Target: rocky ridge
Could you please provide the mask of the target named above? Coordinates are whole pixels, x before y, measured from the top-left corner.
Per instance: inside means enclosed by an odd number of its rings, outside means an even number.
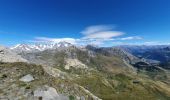
[[[23,59],[21,56],[14,52],[9,49],[2,46],[0,46],[0,61],[3,62],[27,62],[27,60]]]

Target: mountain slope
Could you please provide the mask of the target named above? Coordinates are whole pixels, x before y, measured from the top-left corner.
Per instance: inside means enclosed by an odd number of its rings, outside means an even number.
[[[58,67],[65,70],[66,66],[67,68],[69,67],[68,64],[68,62],[71,68],[76,68],[76,65],[77,67],[78,69],[82,68],[84,65],[84,68],[95,69],[103,71],[108,70],[106,71],[110,71],[119,72],[124,70],[128,70],[130,71],[134,68],[130,68],[126,66],[126,63],[122,59],[123,53],[120,57],[117,51],[115,54],[118,56],[114,56],[114,54],[108,56],[97,51],[93,51],[86,48],[79,48],[75,46],[71,46],[66,48],[61,48],[51,49],[40,52],[25,53],[21,53],[22,57],[26,59],[32,63],[45,65],[49,66]],[[113,69],[114,67],[114,71],[109,69]],[[74,63],[74,65],[72,64],[69,63]],[[105,51],[104,51],[104,52],[108,53]],[[125,56],[124,58],[126,58]],[[127,71],[123,71],[125,72]]]
[[[153,81],[149,78],[145,78],[139,75],[132,75],[124,73],[116,73],[118,74],[107,72],[109,73],[103,73],[99,71],[95,70],[89,70],[85,72],[78,74],[67,72],[68,71],[63,72],[55,68],[51,67],[44,66],[44,67],[31,64],[21,63],[1,63],[0,66],[0,82],[2,83],[0,89],[0,98],[2,99],[6,99],[13,100],[13,98],[20,99],[35,100],[39,100],[40,98],[44,98],[45,93],[41,95],[37,95],[38,90],[41,94],[43,90],[44,91],[44,88],[48,88],[45,91],[49,91],[50,92],[54,95],[57,93],[48,89],[55,89],[59,95],[60,98],[66,98],[66,100],[100,100],[99,98],[103,99],[104,100],[113,100],[111,99],[118,100],[153,100],[157,99],[164,100],[168,100],[170,95],[169,86],[166,84],[160,81]],[[29,74],[35,79],[33,81],[27,82],[20,81],[21,78]],[[49,94],[45,96],[52,98]],[[54,100],[56,99],[51,99]]]
[[[18,53],[16,53],[11,51],[10,49],[0,46],[0,61],[3,62],[25,62],[27,61],[20,56],[16,54]]]
[[[121,48],[125,50],[142,59],[146,59],[144,60],[147,61],[147,62],[156,64],[162,67],[162,68],[169,69],[170,69],[169,65],[170,59],[170,46],[168,45],[158,45],[154,46],[121,46]]]
[[[120,48],[124,49],[124,50],[129,52],[134,55],[141,58],[156,60],[161,62],[165,62],[170,60],[170,50],[168,45],[157,45],[153,46],[120,46]]]
[[[123,51],[119,48],[101,48],[91,47],[81,48],[74,46],[59,48],[54,49],[50,49],[43,51],[39,52],[25,53],[20,54],[32,63],[39,64],[43,65],[48,73],[53,73],[56,78],[59,75],[54,73],[59,71],[64,72],[62,75],[67,76],[72,82],[81,86],[86,90],[98,97],[104,100],[112,100],[110,99],[119,100],[144,100],[142,99],[149,100],[153,100],[157,99],[166,100],[170,97],[169,89],[169,85],[167,75],[163,69],[155,70],[149,70],[156,68],[156,66],[150,67],[152,66],[146,65],[151,68],[148,69],[142,68],[143,69],[138,68],[140,60],[136,57],[127,52]],[[138,65],[133,66],[129,64],[133,62]],[[165,76],[164,80],[162,78]]]
[[[0,82],[6,81],[2,84],[3,87],[14,86],[9,88],[13,91],[18,91],[24,90],[30,92],[20,92],[20,96],[25,99],[30,99],[29,97],[33,98],[37,99],[36,96],[40,96],[40,99],[43,98],[46,93],[54,93],[54,97],[57,94],[62,97],[72,100],[129,100],[166,100],[170,99],[170,93],[169,89],[170,81],[170,71],[161,67],[158,65],[154,65],[139,58],[119,47],[108,47],[104,48],[91,46],[89,45],[85,47],[80,47],[69,44],[70,45],[65,45],[65,43],[60,43],[63,45],[58,45],[50,49],[40,50],[34,51],[26,51],[18,52],[23,58],[34,64],[18,63],[1,63],[1,77]],[[5,89],[7,88],[0,88],[0,92],[3,97],[10,98],[4,94],[9,94],[13,97],[13,93],[8,93],[11,92]],[[26,77],[27,80],[34,80],[27,83],[19,81]],[[22,96],[27,94],[28,96],[24,97]],[[44,89],[48,91],[44,93]],[[12,79],[14,81],[8,81]],[[39,94],[40,91],[43,94]],[[27,84],[23,86],[22,84]],[[32,90],[32,94],[29,94],[31,92]]]
[[[72,82],[69,78],[63,79],[67,76],[62,76],[62,72],[58,72],[53,70],[53,74],[47,73],[46,70],[44,70],[42,66],[38,66],[33,64],[19,63],[1,63],[0,66],[0,99],[3,100],[7,100],[5,99],[11,100],[15,99],[32,100],[41,100],[39,99],[48,100],[72,100],[76,99],[78,100],[87,99],[91,99],[98,98],[95,100],[99,100],[98,97],[94,96],[92,93],[88,92],[82,87]],[[21,81],[21,78],[26,77],[26,74],[34,78],[32,79],[34,80],[25,82],[26,81]],[[52,75],[57,74],[60,76],[55,77]],[[66,99],[61,99],[61,98],[65,98]]]

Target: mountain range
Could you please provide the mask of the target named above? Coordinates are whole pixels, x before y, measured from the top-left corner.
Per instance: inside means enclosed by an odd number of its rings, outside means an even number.
[[[18,52],[23,52],[21,51],[26,52],[30,52],[43,51],[49,49],[54,49],[62,47],[67,47],[72,46],[72,44],[67,42],[60,42],[58,43],[46,43],[32,44],[18,44],[10,48],[10,49]]]
[[[0,50],[0,54],[1,54],[0,59],[3,59],[3,57],[10,58],[12,54],[16,59],[20,58],[21,60],[12,61],[11,59],[5,60],[1,60],[0,67],[0,99],[7,99],[12,100],[15,98],[18,100],[22,99],[31,100],[169,100],[170,98],[170,46],[166,45],[144,46],[126,45],[110,47],[99,47],[90,45],[82,46],[78,46],[65,42],[60,42],[58,43],[28,44],[20,44],[13,47]],[[1,53],[6,51],[8,53]]]

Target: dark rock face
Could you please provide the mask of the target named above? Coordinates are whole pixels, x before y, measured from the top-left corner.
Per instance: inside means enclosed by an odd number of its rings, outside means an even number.
[[[141,49],[140,47],[133,49],[133,46],[132,48],[128,48],[128,49],[133,55],[142,57],[143,58],[155,60],[162,62],[165,62],[170,61],[170,47],[168,46],[149,46],[145,48],[143,48]]]
[[[119,58],[123,59],[129,63],[133,63],[138,62],[139,59],[131,54],[120,48],[116,47],[98,48],[91,46],[90,46],[85,47],[89,50],[90,50],[97,53],[102,54],[105,56],[112,56],[121,57]]]
[[[135,84],[139,84],[141,82],[138,80],[133,80],[134,85]]]
[[[169,65],[170,59],[170,46],[168,45],[158,45],[156,46],[123,46],[119,47],[126,51],[137,57],[141,59],[145,62],[147,62],[153,65],[156,65],[166,69],[170,69]]]
[[[134,63],[134,67],[135,67],[142,70],[151,71],[156,71],[154,70],[160,71],[160,69],[155,66],[152,65],[146,62],[139,62],[135,64]]]
[[[0,50],[0,54],[4,54],[4,50]]]
[[[163,50],[170,51],[170,47],[166,47],[164,48],[163,49]]]
[[[167,63],[161,63],[158,65],[165,69],[170,70],[170,62],[165,62]]]

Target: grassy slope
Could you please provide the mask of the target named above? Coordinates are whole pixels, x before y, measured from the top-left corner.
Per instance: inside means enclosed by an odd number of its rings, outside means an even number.
[[[60,70],[67,72],[71,74],[78,74],[80,78],[75,78],[74,83],[76,83],[82,86],[91,92],[95,95],[104,100],[157,100],[155,99],[165,100],[169,99],[166,92],[165,94],[166,88],[162,89],[163,88],[158,87],[157,82],[151,80],[151,78],[144,78],[141,76],[137,76],[133,75],[120,58],[116,57],[110,57],[97,54],[96,57],[89,57],[87,52],[85,51],[84,51],[77,50],[72,53],[76,52],[77,56],[78,59],[87,65],[88,65],[88,67],[96,69],[96,71],[78,70],[73,68],[69,70],[66,70],[62,69],[64,65],[60,66]],[[140,83],[134,84],[133,81],[136,80],[140,80]],[[64,58],[64,56],[59,56],[57,57],[61,57],[60,60]],[[170,96],[170,94],[168,91],[168,95]],[[155,73],[150,73],[153,74]]]
[[[91,92],[95,95],[104,100],[154,100],[158,99],[163,100],[167,100],[170,98],[166,95],[168,94],[170,97],[170,92],[166,93],[166,88],[159,88],[157,82],[151,80],[149,77],[145,78],[142,76],[136,76],[132,74],[132,76],[126,67],[123,63],[119,58],[102,56],[100,55],[96,55],[98,56],[94,58],[90,58],[90,63],[87,63],[89,67],[98,69],[95,71],[90,70],[85,72],[85,69],[84,71],[75,69],[66,70],[62,69],[62,70],[71,74],[78,74],[79,76],[79,78],[75,78],[74,83],[76,83],[82,86]],[[135,80],[141,80],[139,81],[141,82],[136,84],[132,82]],[[83,61],[83,58],[78,58],[82,61]]]
[[[0,86],[0,97],[7,96],[5,97],[11,96],[15,94],[17,97],[20,97],[24,100],[28,98],[23,96],[26,95],[23,93],[30,93],[39,87],[42,86],[47,85],[56,88],[56,90],[60,93],[64,94],[72,98],[73,100],[73,96],[77,96],[81,97],[82,96],[86,98],[90,98],[91,97],[86,97],[87,95],[80,87],[69,80],[65,80],[61,78],[56,78],[51,76],[45,72],[44,71],[42,67],[43,66],[38,66],[34,64],[20,63],[1,63],[0,66],[0,83],[2,83]],[[35,80],[31,82],[27,83],[26,83],[19,81],[19,79],[27,74],[31,74],[34,78]],[[20,92],[18,91],[22,89],[24,89],[25,92]]]
[[[166,96],[164,88],[163,91],[160,89],[163,89],[157,86],[159,86],[156,82],[152,81],[145,79],[147,80],[141,80],[140,83],[133,83],[133,78],[127,76],[123,74],[116,74],[118,75],[114,75],[111,79],[104,78],[106,77],[101,77],[101,75],[97,75],[83,76],[75,81],[79,84],[83,86],[87,89],[91,91],[92,93],[101,98],[104,100],[154,100],[158,99],[163,100],[168,100],[168,96]]]
[[[58,52],[50,58],[49,55],[45,55],[41,58],[45,58],[52,59],[55,68],[59,68],[59,69],[68,73],[71,75],[75,76],[79,75],[76,77],[70,82],[75,83],[76,83],[82,86],[86,89],[93,93],[95,95],[104,100],[169,100],[170,98],[169,86],[165,83],[162,82],[158,80],[154,80],[152,79],[154,75],[156,73],[141,73],[137,75],[132,74],[130,70],[119,57],[109,57],[98,54],[97,53],[96,57],[91,57],[89,56],[87,51],[84,51],[73,49],[69,51],[73,54],[76,53],[76,57],[82,62],[87,65],[88,65],[88,67],[94,69],[92,70],[87,70],[75,69],[73,68],[69,70],[65,70],[64,67],[64,58],[68,55],[64,52]],[[132,82],[136,80],[140,82],[138,83],[134,83]],[[152,77],[148,77],[148,75],[151,75]],[[157,72],[156,75],[158,74]]]

